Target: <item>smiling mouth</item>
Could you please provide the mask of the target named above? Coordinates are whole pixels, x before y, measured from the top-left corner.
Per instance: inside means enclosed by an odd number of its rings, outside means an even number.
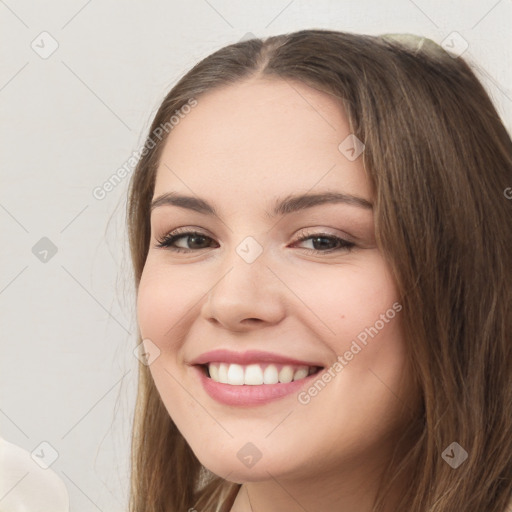
[[[210,362],[201,366],[206,376],[215,382],[235,386],[255,386],[262,385],[283,384],[301,380],[306,378],[321,371],[324,368],[317,366],[293,365],[268,363],[243,365],[234,363],[216,362]]]

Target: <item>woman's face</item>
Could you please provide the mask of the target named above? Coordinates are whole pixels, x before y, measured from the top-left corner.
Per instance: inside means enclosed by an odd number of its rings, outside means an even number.
[[[198,103],[169,134],[157,172],[151,217],[151,242],[138,293],[138,318],[154,381],[169,414],[201,462],[216,474],[238,482],[317,475],[356,467],[353,462],[384,460],[404,422],[403,412],[411,397],[411,387],[405,372],[405,345],[400,326],[401,306],[389,268],[375,242],[371,189],[359,153],[362,148],[351,137],[346,117],[334,99],[301,83],[259,79],[219,88],[197,98]]]

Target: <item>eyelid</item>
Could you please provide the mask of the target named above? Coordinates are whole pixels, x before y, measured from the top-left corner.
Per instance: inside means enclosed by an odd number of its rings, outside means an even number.
[[[201,228],[197,228],[194,226],[186,226],[177,228],[165,233],[159,237],[155,237],[157,241],[156,248],[161,248],[170,250],[176,252],[196,252],[199,250],[179,248],[180,247],[171,247],[169,243],[172,239],[186,238],[189,236],[198,235],[209,239],[216,243],[217,243],[214,237],[204,232]]]
[[[298,248],[308,254],[316,256],[338,255],[341,253],[346,253],[351,251],[357,247],[356,243],[351,240],[352,237],[330,233],[324,230],[314,230],[310,233],[305,229],[300,232],[302,233],[292,244],[292,245],[316,238],[326,238],[335,240],[337,244],[341,244],[341,246],[336,247],[324,250],[305,248]]]
[[[331,231],[332,228],[303,228],[297,232],[297,241],[301,241],[301,239],[310,237],[319,236],[323,236],[337,238],[342,239],[347,242],[355,244],[358,242],[356,238],[343,231],[337,230],[337,233]]]
[[[215,237],[207,230],[198,226],[190,225],[185,225],[169,230],[165,230],[162,235],[158,236],[156,234],[152,234],[155,239],[161,239],[172,236],[177,235],[193,234],[197,234],[214,239]]]
[[[334,230],[333,228],[309,227],[307,228],[303,228],[298,231],[296,236],[299,238],[306,235],[310,236],[315,235],[325,235],[337,237],[342,237],[349,241],[356,243],[358,238],[340,230]],[[172,234],[188,234],[192,232],[196,232],[214,239],[214,235],[207,230],[198,226],[190,225],[186,225],[168,231],[162,236],[166,236]],[[338,233],[329,231],[332,229]]]

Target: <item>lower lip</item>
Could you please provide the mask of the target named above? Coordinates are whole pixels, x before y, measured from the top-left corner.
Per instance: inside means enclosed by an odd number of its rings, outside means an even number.
[[[319,372],[302,379],[288,383],[269,384],[259,385],[242,385],[236,386],[217,382],[207,376],[203,367],[198,366],[194,366],[195,371],[197,371],[202,384],[208,395],[215,400],[223,404],[233,406],[253,406],[262,405],[298,392],[304,385],[313,379],[318,378]]]

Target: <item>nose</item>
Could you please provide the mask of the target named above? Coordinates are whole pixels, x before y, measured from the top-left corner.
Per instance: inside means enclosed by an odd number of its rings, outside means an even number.
[[[229,261],[228,267],[219,280],[210,290],[206,301],[202,308],[201,314],[208,321],[232,331],[248,331],[279,323],[285,317],[285,300],[283,286],[267,266],[263,255],[253,262],[248,264],[236,254]]]

